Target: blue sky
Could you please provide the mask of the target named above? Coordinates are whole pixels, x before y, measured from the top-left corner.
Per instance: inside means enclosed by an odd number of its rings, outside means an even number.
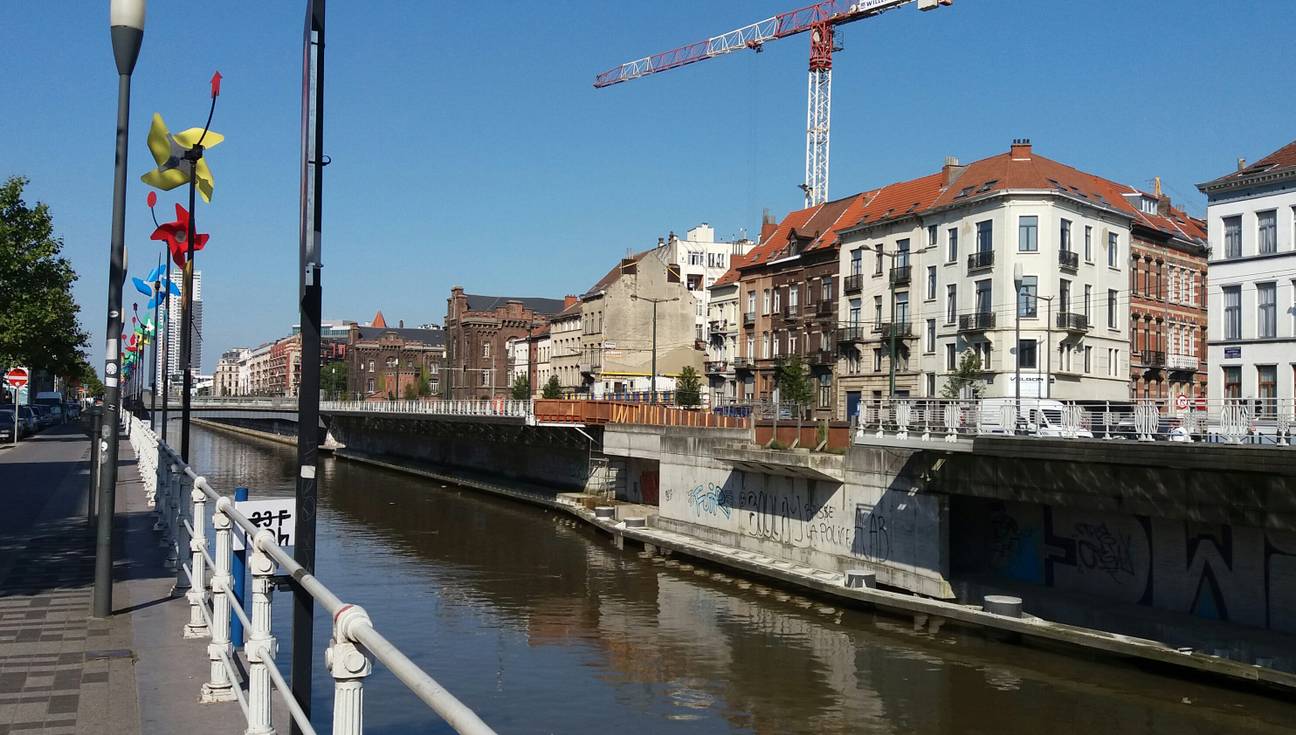
[[[449,287],[458,283],[473,292],[554,297],[585,290],[622,254],[706,220],[723,236],[756,231],[764,207],[780,216],[801,205],[807,44],[804,35],[600,91],[592,89],[593,74],[618,63],[721,32],[793,7],[785,2],[375,2],[332,2],[327,53],[325,228],[325,317],[365,321],[380,307],[391,322],[440,321]],[[1238,156],[1253,160],[1296,138],[1296,99],[1286,81],[1296,4],[1285,0],[1189,0],[1173,3],[1107,1],[957,0],[952,7],[921,14],[912,5],[844,29],[845,51],[835,57],[831,192],[834,197],[935,171],[948,153],[967,161],[1001,152],[1013,137],[1031,137],[1039,154],[1127,183],[1148,188],[1157,174],[1175,200],[1202,215],[1205,203],[1192,185],[1229,171]],[[127,232],[133,275],[144,275],[158,254],[139,176],[152,166],[144,142],[151,112],[161,112],[173,130],[202,124],[212,70],[225,76],[214,127],[228,138],[209,154],[217,189],[211,205],[199,204],[198,223],[213,239],[199,258],[206,298],[204,371],[231,345],[252,345],[287,333],[295,321],[301,2],[224,0],[190,20],[180,14],[189,4],[154,0],[134,85]],[[29,176],[28,199],[48,202],[80,280],[75,288],[95,365],[102,355],[116,89],[104,2],[13,4],[0,28],[7,69],[0,77],[0,176]],[[167,211],[180,191],[160,197]]]

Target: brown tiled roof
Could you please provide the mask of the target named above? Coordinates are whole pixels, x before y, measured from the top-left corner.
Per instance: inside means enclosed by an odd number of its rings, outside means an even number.
[[[730,266],[728,270],[712,284],[712,288],[725,285],[736,282],[740,279],[740,274],[739,269],[750,261],[754,252],[754,249],[745,254],[730,256]]]
[[[836,247],[839,230],[857,220],[864,210],[867,201],[876,192],[869,192],[848,197],[789,213],[765,239],[752,249],[742,263],[735,267],[739,270],[773,261],[785,256],[794,240],[801,240],[804,244],[800,252]]]
[[[1293,141],[1252,164],[1208,182],[1198,185],[1200,189],[1215,188],[1232,184],[1238,184],[1246,180],[1257,177],[1296,172],[1296,141]]]
[[[628,258],[620,261],[615,265],[597,282],[586,291],[586,294],[594,294],[604,290],[610,286],[621,277],[626,261],[637,263],[659,248],[652,248],[632,255]]]

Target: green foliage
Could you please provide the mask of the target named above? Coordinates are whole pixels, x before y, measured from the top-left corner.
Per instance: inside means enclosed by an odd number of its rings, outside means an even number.
[[[981,378],[981,364],[978,355],[972,350],[968,349],[962,353],[956,370],[948,376],[947,380],[941,391],[943,397],[948,399],[971,398],[980,398],[984,389],[984,384]]]
[[[84,358],[82,358],[78,369],[73,378],[76,383],[84,387],[89,395],[93,397],[102,397],[105,391],[105,387],[99,378],[96,372]]]
[[[561,397],[561,387],[556,374],[550,376],[542,391],[542,397],[548,399],[556,399]]]
[[[71,288],[77,277],[68,260],[60,255],[63,243],[54,233],[52,218],[47,205],[38,203],[32,208],[21,198],[28,179],[14,176],[0,185],[0,369],[22,364],[34,370],[44,369],[62,377],[77,377],[85,360],[81,351],[88,339],[78,323],[78,307],[71,294]]]
[[[407,383],[403,389],[403,398],[407,400],[412,400],[417,398],[419,394],[418,391],[418,387],[413,383]]]
[[[431,385],[426,366],[420,368],[420,371],[417,380],[417,396],[422,397],[426,397],[431,395]]]
[[[511,388],[511,398],[515,400],[525,400],[531,398],[531,389],[528,375],[518,375],[513,382]]]
[[[803,408],[809,405],[813,399],[813,390],[810,378],[800,355],[792,355],[785,360],[781,359],[777,362],[775,369],[775,381],[779,391],[781,401],[792,403]]]
[[[701,379],[697,371],[691,366],[685,366],[680,372],[676,380],[675,397],[677,405],[688,407],[695,407],[701,405]]]
[[[344,362],[331,362],[321,367],[320,381],[321,389],[330,400],[335,400],[345,395],[348,387],[348,365]]]

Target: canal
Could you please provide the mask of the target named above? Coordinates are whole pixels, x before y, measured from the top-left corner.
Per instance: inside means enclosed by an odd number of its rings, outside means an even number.
[[[327,457],[321,460],[318,573],[342,598],[364,605],[381,631],[501,733],[933,733],[1097,733],[1102,735],[1290,732],[1296,707],[1274,699],[1165,676],[1124,665],[1001,643],[949,629],[916,634],[910,622],[815,600],[715,570],[616,550],[606,538],[549,511],[420,478]],[[240,483],[249,486],[254,497],[292,496],[295,449],[194,427],[193,461],[223,493]],[[366,683],[366,721],[368,733],[451,733],[386,671],[377,667]],[[329,712],[332,689],[320,656],[315,667],[315,710]],[[276,596],[276,629],[286,637],[290,615],[287,592]],[[329,635],[326,617],[317,613],[316,650],[322,651]],[[282,639],[278,662],[287,671],[288,641]]]

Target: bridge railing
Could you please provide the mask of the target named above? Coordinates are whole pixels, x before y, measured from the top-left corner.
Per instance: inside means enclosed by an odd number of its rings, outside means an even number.
[[[569,400],[565,399],[536,399],[533,404],[536,422],[558,424],[634,424],[658,426],[674,426],[704,428],[748,428],[750,424],[750,412],[746,415],[728,415],[704,409],[696,409],[658,404],[630,403],[592,399]]]
[[[479,416],[529,419],[533,415],[532,400],[466,400],[412,399],[407,400],[359,401],[321,401],[319,410],[327,412],[357,412],[419,414],[457,416]]]
[[[984,435],[1010,435],[1070,439],[1132,439],[1142,441],[1163,441],[1290,446],[1292,429],[1296,422],[1296,402],[1292,399],[1148,399],[1131,402],[1063,401],[1023,397],[1018,404],[1015,398],[956,399],[888,398],[860,403],[858,414],[852,417],[855,443],[868,443],[870,438],[892,437],[904,439],[957,441],[961,437]]]
[[[334,631],[325,655],[325,667],[334,680],[333,734],[357,735],[364,730],[363,680],[371,673],[374,660],[383,664],[417,697],[459,733],[469,735],[494,735],[491,728],[377,631],[364,608],[345,601],[305,569],[278,545],[274,532],[253,522],[236,507],[230,497],[219,493],[135,416],[124,419],[148,499],[157,512],[154,530],[162,535],[168,568],[176,570],[176,591],[184,590],[190,607],[189,622],[183,627],[184,638],[208,640],[209,675],[200,692],[203,702],[236,701],[246,720],[248,733],[274,733],[271,721],[272,691],[277,691],[301,732],[312,735],[316,732],[275,663],[278,644],[272,628],[272,600],[277,566],[329,613]],[[244,531],[252,580],[250,619],[231,592],[234,528]],[[231,614],[238,616],[249,636],[245,644],[247,680],[241,681],[230,636]],[[208,521],[215,534],[213,548],[206,538]]]

